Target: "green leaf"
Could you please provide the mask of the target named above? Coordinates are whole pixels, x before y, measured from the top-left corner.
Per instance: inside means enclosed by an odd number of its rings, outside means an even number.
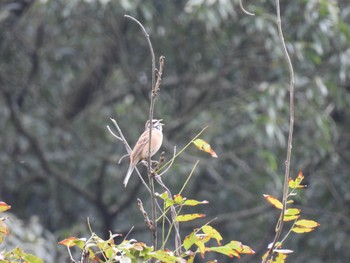
[[[185,199],[179,194],[175,194],[177,195],[174,195],[174,200],[175,204],[182,204],[183,203]]]
[[[288,208],[285,213],[283,220],[286,221],[290,221],[298,219],[300,216],[300,211],[302,210],[295,208]]]
[[[176,221],[180,222],[191,221],[196,219],[205,217],[205,214],[204,214],[192,213],[194,214],[179,215],[176,217]]]
[[[172,252],[168,252],[161,250],[160,250],[153,252],[149,253],[150,256],[161,261],[162,262],[181,262],[181,259],[173,255],[172,256]]]
[[[210,237],[216,239],[217,242],[220,246],[221,244],[221,242],[223,238],[222,237],[218,231],[212,227],[208,225],[206,225],[202,227],[202,231]]]
[[[187,251],[197,240],[197,239],[195,231],[193,231],[190,235],[186,236],[183,242],[184,247]]]
[[[304,178],[304,177],[301,171],[300,171],[296,179],[294,180],[290,178],[289,179],[289,186],[291,189],[302,188],[306,187],[306,185],[301,185],[301,183]]]
[[[213,247],[207,248],[207,251],[212,251],[220,253],[226,255],[231,258],[234,256],[238,258],[240,258],[240,254],[234,249],[227,246],[222,246],[218,247]]]
[[[27,254],[23,257],[26,261],[26,263],[43,263],[43,260],[31,254]]]

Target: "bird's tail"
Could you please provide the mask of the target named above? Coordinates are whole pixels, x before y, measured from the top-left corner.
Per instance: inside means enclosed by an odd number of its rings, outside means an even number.
[[[131,163],[129,167],[126,175],[123,182],[124,186],[125,187],[126,187],[130,178],[135,167],[134,168],[134,164],[133,166]]]

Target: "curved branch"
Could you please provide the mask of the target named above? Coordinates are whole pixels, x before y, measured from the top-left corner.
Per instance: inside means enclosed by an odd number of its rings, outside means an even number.
[[[255,16],[255,14],[250,12],[245,9],[243,5],[242,0],[239,1],[239,2],[241,10],[246,14],[248,15]]]

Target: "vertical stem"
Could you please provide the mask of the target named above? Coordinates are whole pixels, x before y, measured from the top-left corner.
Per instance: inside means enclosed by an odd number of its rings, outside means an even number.
[[[283,197],[282,201],[283,207],[278,221],[276,225],[276,233],[275,237],[266,257],[263,262],[267,262],[272,255],[276,244],[281,234],[283,227],[283,220],[285,213],[287,203],[288,187],[288,183],[290,172],[290,166],[292,150],[292,145],[294,122],[294,72],[291,60],[285,44],[282,28],[281,21],[280,8],[280,4],[279,0],[276,0],[276,6],[277,20],[278,32],[281,46],[286,60],[289,68],[290,82],[289,86],[290,94],[290,98],[289,102],[290,106],[289,133],[288,137],[287,150],[285,165],[284,185],[283,190]]]
[[[155,71],[156,73],[155,64],[155,57],[151,41],[149,35],[142,24],[138,20],[133,17],[128,15],[124,15],[124,17],[128,18],[136,22],[141,28],[145,36],[150,50],[152,62],[152,74],[151,72],[152,77],[151,98],[149,113],[149,121],[152,125],[154,107],[156,94],[154,91],[155,87]],[[147,159],[148,165],[148,171],[149,185],[151,192],[151,200],[152,220],[153,224],[152,235],[153,245],[155,251],[157,248],[157,230],[156,211],[154,183],[153,179],[151,175],[151,159],[150,152],[151,144],[149,143],[148,155]],[[149,129],[149,142],[151,142],[152,134],[152,129]]]

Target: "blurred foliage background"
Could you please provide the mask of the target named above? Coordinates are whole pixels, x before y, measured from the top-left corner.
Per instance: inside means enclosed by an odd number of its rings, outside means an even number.
[[[174,193],[178,192],[197,159],[201,161],[184,195],[191,199],[208,200],[210,204],[200,209],[208,217],[201,222],[182,224],[183,237],[194,228],[216,217],[212,225],[224,233],[224,240],[239,240],[253,248],[258,254],[244,257],[239,262],[258,262],[273,236],[278,213],[264,201],[263,193],[281,196],[289,115],[289,73],[279,44],[273,1],[244,1],[244,6],[256,16],[246,16],[240,8],[238,0],[177,0],[172,1],[110,0],[3,0],[0,4],[0,148],[0,198],[12,206],[12,212],[26,223],[34,215],[46,231],[53,233],[58,240],[71,236],[89,236],[86,220],[89,216],[93,230],[103,237],[110,231],[126,234],[135,225],[130,237],[150,243],[150,235],[145,229],[142,216],[136,207],[136,198],[140,197],[147,207],[149,196],[135,174],[125,190],[121,183],[129,162],[126,157],[119,166],[118,159],[126,153],[124,148],[105,128],[111,124],[110,117],[116,118],[130,144],[134,145],[148,117],[151,64],[147,43],[138,26],[122,16],[129,14],[139,19],[150,33],[156,56],[164,55],[166,60],[161,91],[156,104],[155,117],[164,119],[165,140],[162,148],[170,160],[175,145],[179,149],[192,139],[204,126],[210,125],[202,137],[209,142],[220,157],[215,160],[191,147],[178,159],[164,180]],[[350,150],[350,6],[347,0],[297,0],[281,2],[282,25],[296,75],[296,114],[291,175],[296,176],[299,170],[303,170],[308,186],[296,203],[306,217],[322,224],[314,233],[291,237],[285,245],[296,252],[289,257],[289,262],[346,262],[350,257]],[[52,252],[58,262],[67,257],[66,249],[57,245]]]

